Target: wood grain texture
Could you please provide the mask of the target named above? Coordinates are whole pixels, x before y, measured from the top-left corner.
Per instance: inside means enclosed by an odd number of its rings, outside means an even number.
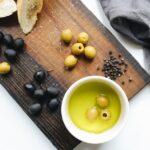
[[[41,115],[34,117],[30,114],[29,110],[29,106],[33,103],[34,103],[34,99],[28,96],[28,95],[23,88],[25,83],[34,82],[34,84],[38,87],[36,88],[40,88],[41,86],[37,84],[33,80],[33,76],[36,70],[37,71],[43,69],[42,67],[35,62],[33,58],[32,58],[25,52],[21,54],[21,55],[17,57],[17,61],[16,62],[12,64],[12,69],[11,73],[5,76],[0,76],[0,81],[2,84],[14,98],[23,109],[44,133],[52,142],[57,148],[62,150],[71,149],[76,146],[79,142],[79,141],[73,138],[68,132],[64,126],[61,117],[60,110],[60,106],[59,104],[59,108],[58,111],[54,113],[50,113],[46,103],[43,105],[43,109]],[[46,87],[54,85],[59,87],[60,93],[58,99],[60,102],[60,105],[63,97],[65,90],[65,88],[60,85],[52,76],[48,75],[46,80],[42,83],[42,89],[43,87],[45,89]],[[2,56],[0,59],[0,61],[2,61],[6,59]]]
[[[49,114],[47,109],[45,108],[40,116],[36,118],[31,117],[28,111],[28,107],[32,102],[31,98],[27,96],[22,88],[23,84],[27,81],[32,80],[32,75],[41,65],[44,69],[49,70],[53,69],[54,70],[49,76],[45,84],[50,84],[53,82],[58,82],[62,90],[59,100],[61,101],[64,93],[66,90],[72,83],[81,78],[90,75],[102,75],[103,77],[103,72],[101,71],[103,64],[103,59],[108,56],[108,52],[111,50],[116,57],[120,53],[122,54],[125,60],[129,65],[128,72],[123,76],[119,78],[116,82],[122,86],[128,97],[130,99],[144,87],[150,80],[149,75],[145,72],[131,55],[127,51],[113,36],[95,17],[79,0],[44,0],[44,7],[39,17],[39,20],[36,26],[32,32],[26,36],[22,32],[20,28],[15,14],[12,16],[4,19],[0,21],[0,30],[1,30],[7,33],[11,33],[14,37],[23,37],[26,42],[26,51],[18,57],[17,63],[13,64],[13,72],[9,75],[5,77],[2,76],[0,81],[25,111],[46,135],[54,144],[58,149],[65,150],[70,150],[77,145],[79,141],[72,137],[66,130],[62,122],[60,114],[60,110],[54,114]],[[81,59],[75,68],[71,71],[65,70],[63,65],[64,59],[70,52],[70,48],[73,43],[76,42],[76,37],[78,33],[83,31],[87,32],[90,36],[90,40],[88,45],[96,46],[97,52],[97,57],[91,62],[86,61]],[[60,39],[60,35],[61,31],[66,28],[70,28],[74,34],[74,38],[70,45],[66,46]],[[131,77],[135,80],[131,83],[128,82],[128,77]],[[97,72],[97,65],[100,64],[101,69]],[[123,81],[127,82],[124,86],[120,84]],[[0,59],[4,59],[3,57]]]

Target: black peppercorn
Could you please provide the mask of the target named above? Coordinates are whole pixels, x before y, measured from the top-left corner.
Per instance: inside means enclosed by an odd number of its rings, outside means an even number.
[[[129,82],[132,82],[133,81],[130,77],[129,80]]]
[[[123,80],[121,84],[124,85],[125,83]]]
[[[123,56],[120,54],[117,56],[120,58]]]
[[[112,51],[109,51],[109,55],[112,55]]]

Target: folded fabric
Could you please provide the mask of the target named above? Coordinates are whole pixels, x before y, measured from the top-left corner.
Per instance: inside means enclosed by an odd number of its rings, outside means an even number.
[[[113,28],[117,30],[119,32],[131,38],[135,41],[143,45],[143,46],[147,46],[150,47],[150,0],[100,0],[102,6],[106,15],[110,21],[111,24]]]

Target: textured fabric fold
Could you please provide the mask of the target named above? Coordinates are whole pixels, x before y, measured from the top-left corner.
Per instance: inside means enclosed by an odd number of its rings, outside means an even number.
[[[144,46],[150,46],[150,0],[100,0],[102,6],[106,15],[110,21],[110,23],[114,29],[115,29],[119,32],[131,38],[135,41],[143,45]]]

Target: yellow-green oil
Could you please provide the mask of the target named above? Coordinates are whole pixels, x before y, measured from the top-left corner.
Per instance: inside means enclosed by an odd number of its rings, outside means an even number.
[[[95,82],[91,81],[93,82],[88,82],[83,84],[76,88],[72,94],[71,95],[69,101],[69,106],[68,104],[69,109],[69,113],[72,120],[77,127],[83,130],[94,133],[100,133],[111,128],[115,125],[119,118],[121,110],[121,106],[119,98],[115,91],[110,87],[107,85],[103,83]],[[109,100],[109,104],[107,108],[110,111],[111,115],[111,116],[109,120],[102,120],[100,116],[100,115],[93,121],[88,120],[87,116],[86,115],[88,109],[94,106],[96,106],[99,110],[100,111],[101,110],[96,103],[96,97],[101,94],[102,94],[106,95]]]

